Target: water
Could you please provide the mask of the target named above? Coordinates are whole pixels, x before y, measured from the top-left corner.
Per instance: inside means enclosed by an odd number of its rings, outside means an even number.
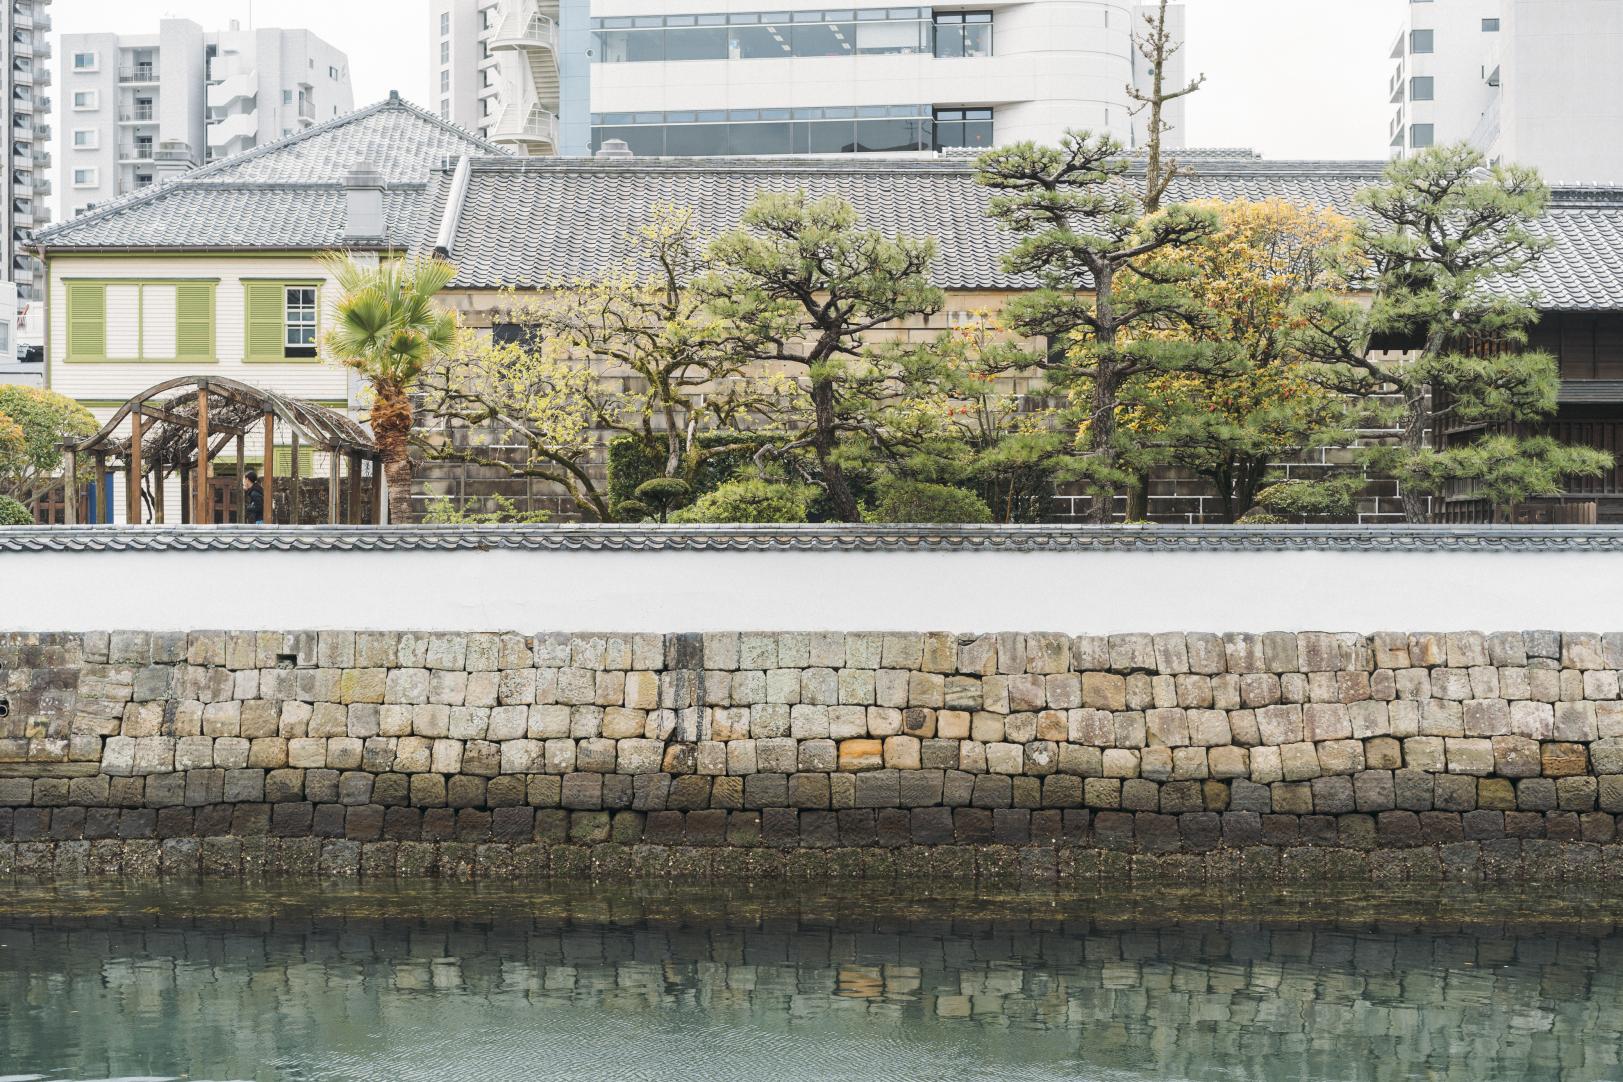
[[[1395,894],[1245,896],[1152,890],[1117,895],[922,893],[904,885],[794,894],[721,888],[561,889],[426,884],[410,888],[153,884],[143,888],[15,888],[0,896],[0,1079],[536,1080],[589,1078],[774,1082],[822,1080],[1188,1080],[1326,1082],[1623,1078],[1623,905],[1552,886],[1545,895]]]

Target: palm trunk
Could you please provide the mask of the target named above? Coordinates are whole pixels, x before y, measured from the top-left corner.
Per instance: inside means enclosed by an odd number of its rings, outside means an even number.
[[[412,468],[409,452],[409,438],[413,422],[413,406],[403,388],[385,385],[375,387],[375,398],[370,415],[373,437],[383,461],[387,488],[389,520],[391,525],[407,525],[414,520],[412,500]]]

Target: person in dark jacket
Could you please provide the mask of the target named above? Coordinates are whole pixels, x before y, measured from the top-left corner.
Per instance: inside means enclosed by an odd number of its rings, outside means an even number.
[[[264,491],[256,471],[249,468],[245,473],[242,481],[246,506],[246,524],[263,524],[265,520]]]

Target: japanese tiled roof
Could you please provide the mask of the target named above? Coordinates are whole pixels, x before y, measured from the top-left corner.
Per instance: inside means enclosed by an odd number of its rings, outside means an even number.
[[[343,245],[346,214],[345,173],[364,162],[384,178],[385,246],[408,248],[432,227],[428,220],[429,182],[436,166],[449,156],[502,154],[497,147],[395,96],[385,100],[252,150],[205,165],[165,183],[140,190],[39,232],[37,245],[52,250],[201,249],[324,249]]]

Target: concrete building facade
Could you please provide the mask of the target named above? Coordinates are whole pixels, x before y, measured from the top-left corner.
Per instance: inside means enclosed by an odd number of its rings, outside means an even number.
[[[586,11],[588,0],[436,0],[430,7],[436,82],[442,116],[533,153],[583,154],[617,138],[639,156],[914,153],[1033,140],[1052,143],[1069,127],[1111,132],[1130,145],[1142,142],[1144,116],[1134,117],[1127,87],[1148,85],[1151,73],[1132,45],[1147,8],[1128,0],[1042,0],[978,5],[828,8],[821,0],[785,0],[769,11],[753,0],[590,0],[588,23],[578,37],[570,32]],[[553,148],[509,129],[536,114],[509,103],[541,102],[554,85],[530,77],[545,50],[518,46],[517,26],[535,26],[560,7],[557,46],[560,135]],[[1183,146],[1184,112],[1181,100],[1168,107],[1171,145]],[[1167,83],[1174,86],[1184,77],[1181,55],[1168,65]],[[1182,7],[1173,6],[1171,30],[1181,40],[1184,28]]]
[[[6,271],[0,280],[16,282],[20,301],[26,303],[43,297],[42,264],[26,249],[35,229],[49,224],[50,168],[52,159],[48,151],[50,99],[45,93],[51,82],[49,33],[51,28],[50,0],[13,0],[0,6],[0,38],[5,44],[7,124],[11,140],[9,191],[0,228],[1,255]],[[0,357],[0,364],[12,361],[12,357]]]
[[[166,176],[280,139],[354,109],[347,56],[308,31],[275,29],[208,31],[188,19],[163,19],[154,35],[78,34],[63,37],[62,148],[59,176],[67,217],[149,185]]]
[[[1623,57],[1623,5],[1614,0],[1410,0],[1406,22],[1392,48],[1393,70],[1389,86],[1393,110],[1388,131],[1392,155],[1400,157],[1433,145],[1470,141],[1495,161],[1537,166],[1547,179],[1562,184],[1611,184],[1623,177],[1623,100],[1616,94],[1616,70]]]

